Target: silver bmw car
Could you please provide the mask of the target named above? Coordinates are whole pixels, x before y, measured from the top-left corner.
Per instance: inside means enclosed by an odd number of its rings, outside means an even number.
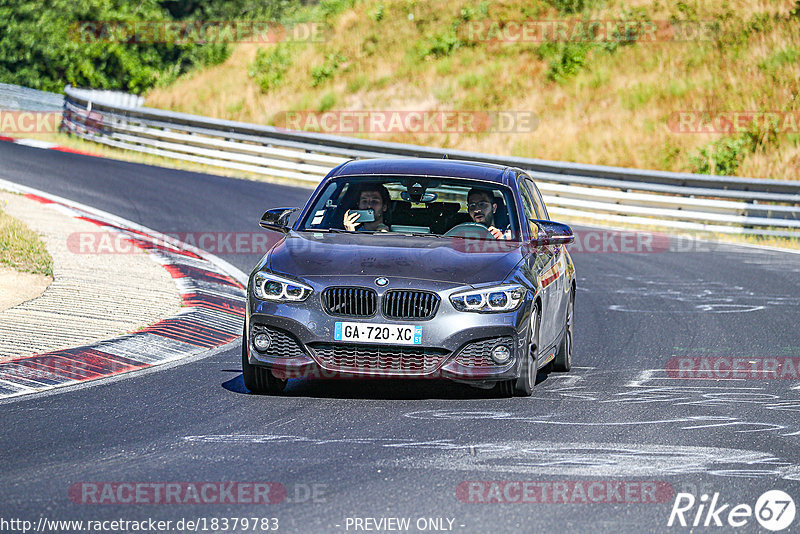
[[[289,378],[323,377],[443,378],[485,388],[495,387],[502,396],[530,396],[539,368],[568,372],[572,361],[576,281],[573,263],[565,246],[574,240],[570,227],[550,220],[540,193],[533,180],[520,169],[465,161],[422,159],[379,159],[351,161],[332,169],[316,189],[292,225],[288,221],[297,208],[272,208],[263,215],[260,226],[284,235],[264,256],[249,276],[242,354],[244,383],[252,393],[282,393]]]

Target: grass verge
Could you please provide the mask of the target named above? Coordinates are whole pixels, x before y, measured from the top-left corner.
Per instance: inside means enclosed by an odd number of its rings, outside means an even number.
[[[53,276],[53,261],[40,236],[29,228],[25,224],[9,215],[0,208],[0,263],[21,272]]]

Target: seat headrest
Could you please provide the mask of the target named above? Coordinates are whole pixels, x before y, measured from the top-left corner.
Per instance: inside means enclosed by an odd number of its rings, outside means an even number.
[[[508,227],[510,223],[510,220],[508,215],[508,211],[504,201],[503,197],[499,197],[495,196],[493,200],[497,204],[497,208],[495,212],[494,217],[495,226],[500,229],[504,229]]]

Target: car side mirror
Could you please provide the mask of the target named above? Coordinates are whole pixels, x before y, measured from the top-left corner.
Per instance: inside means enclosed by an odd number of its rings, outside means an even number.
[[[538,236],[532,240],[531,244],[535,246],[560,245],[566,245],[574,242],[574,233],[568,225],[552,221],[544,220],[532,220],[539,228]]]
[[[275,208],[266,211],[262,216],[259,224],[262,228],[283,233],[288,233],[290,229],[288,225],[288,220],[292,213],[299,210],[299,208]]]

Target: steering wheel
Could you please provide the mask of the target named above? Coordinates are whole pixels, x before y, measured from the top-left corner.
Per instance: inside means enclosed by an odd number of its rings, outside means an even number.
[[[472,222],[465,222],[457,225],[452,228],[445,233],[444,236],[451,237],[476,238],[479,239],[494,239],[494,237],[488,229],[487,227],[480,223]]]

